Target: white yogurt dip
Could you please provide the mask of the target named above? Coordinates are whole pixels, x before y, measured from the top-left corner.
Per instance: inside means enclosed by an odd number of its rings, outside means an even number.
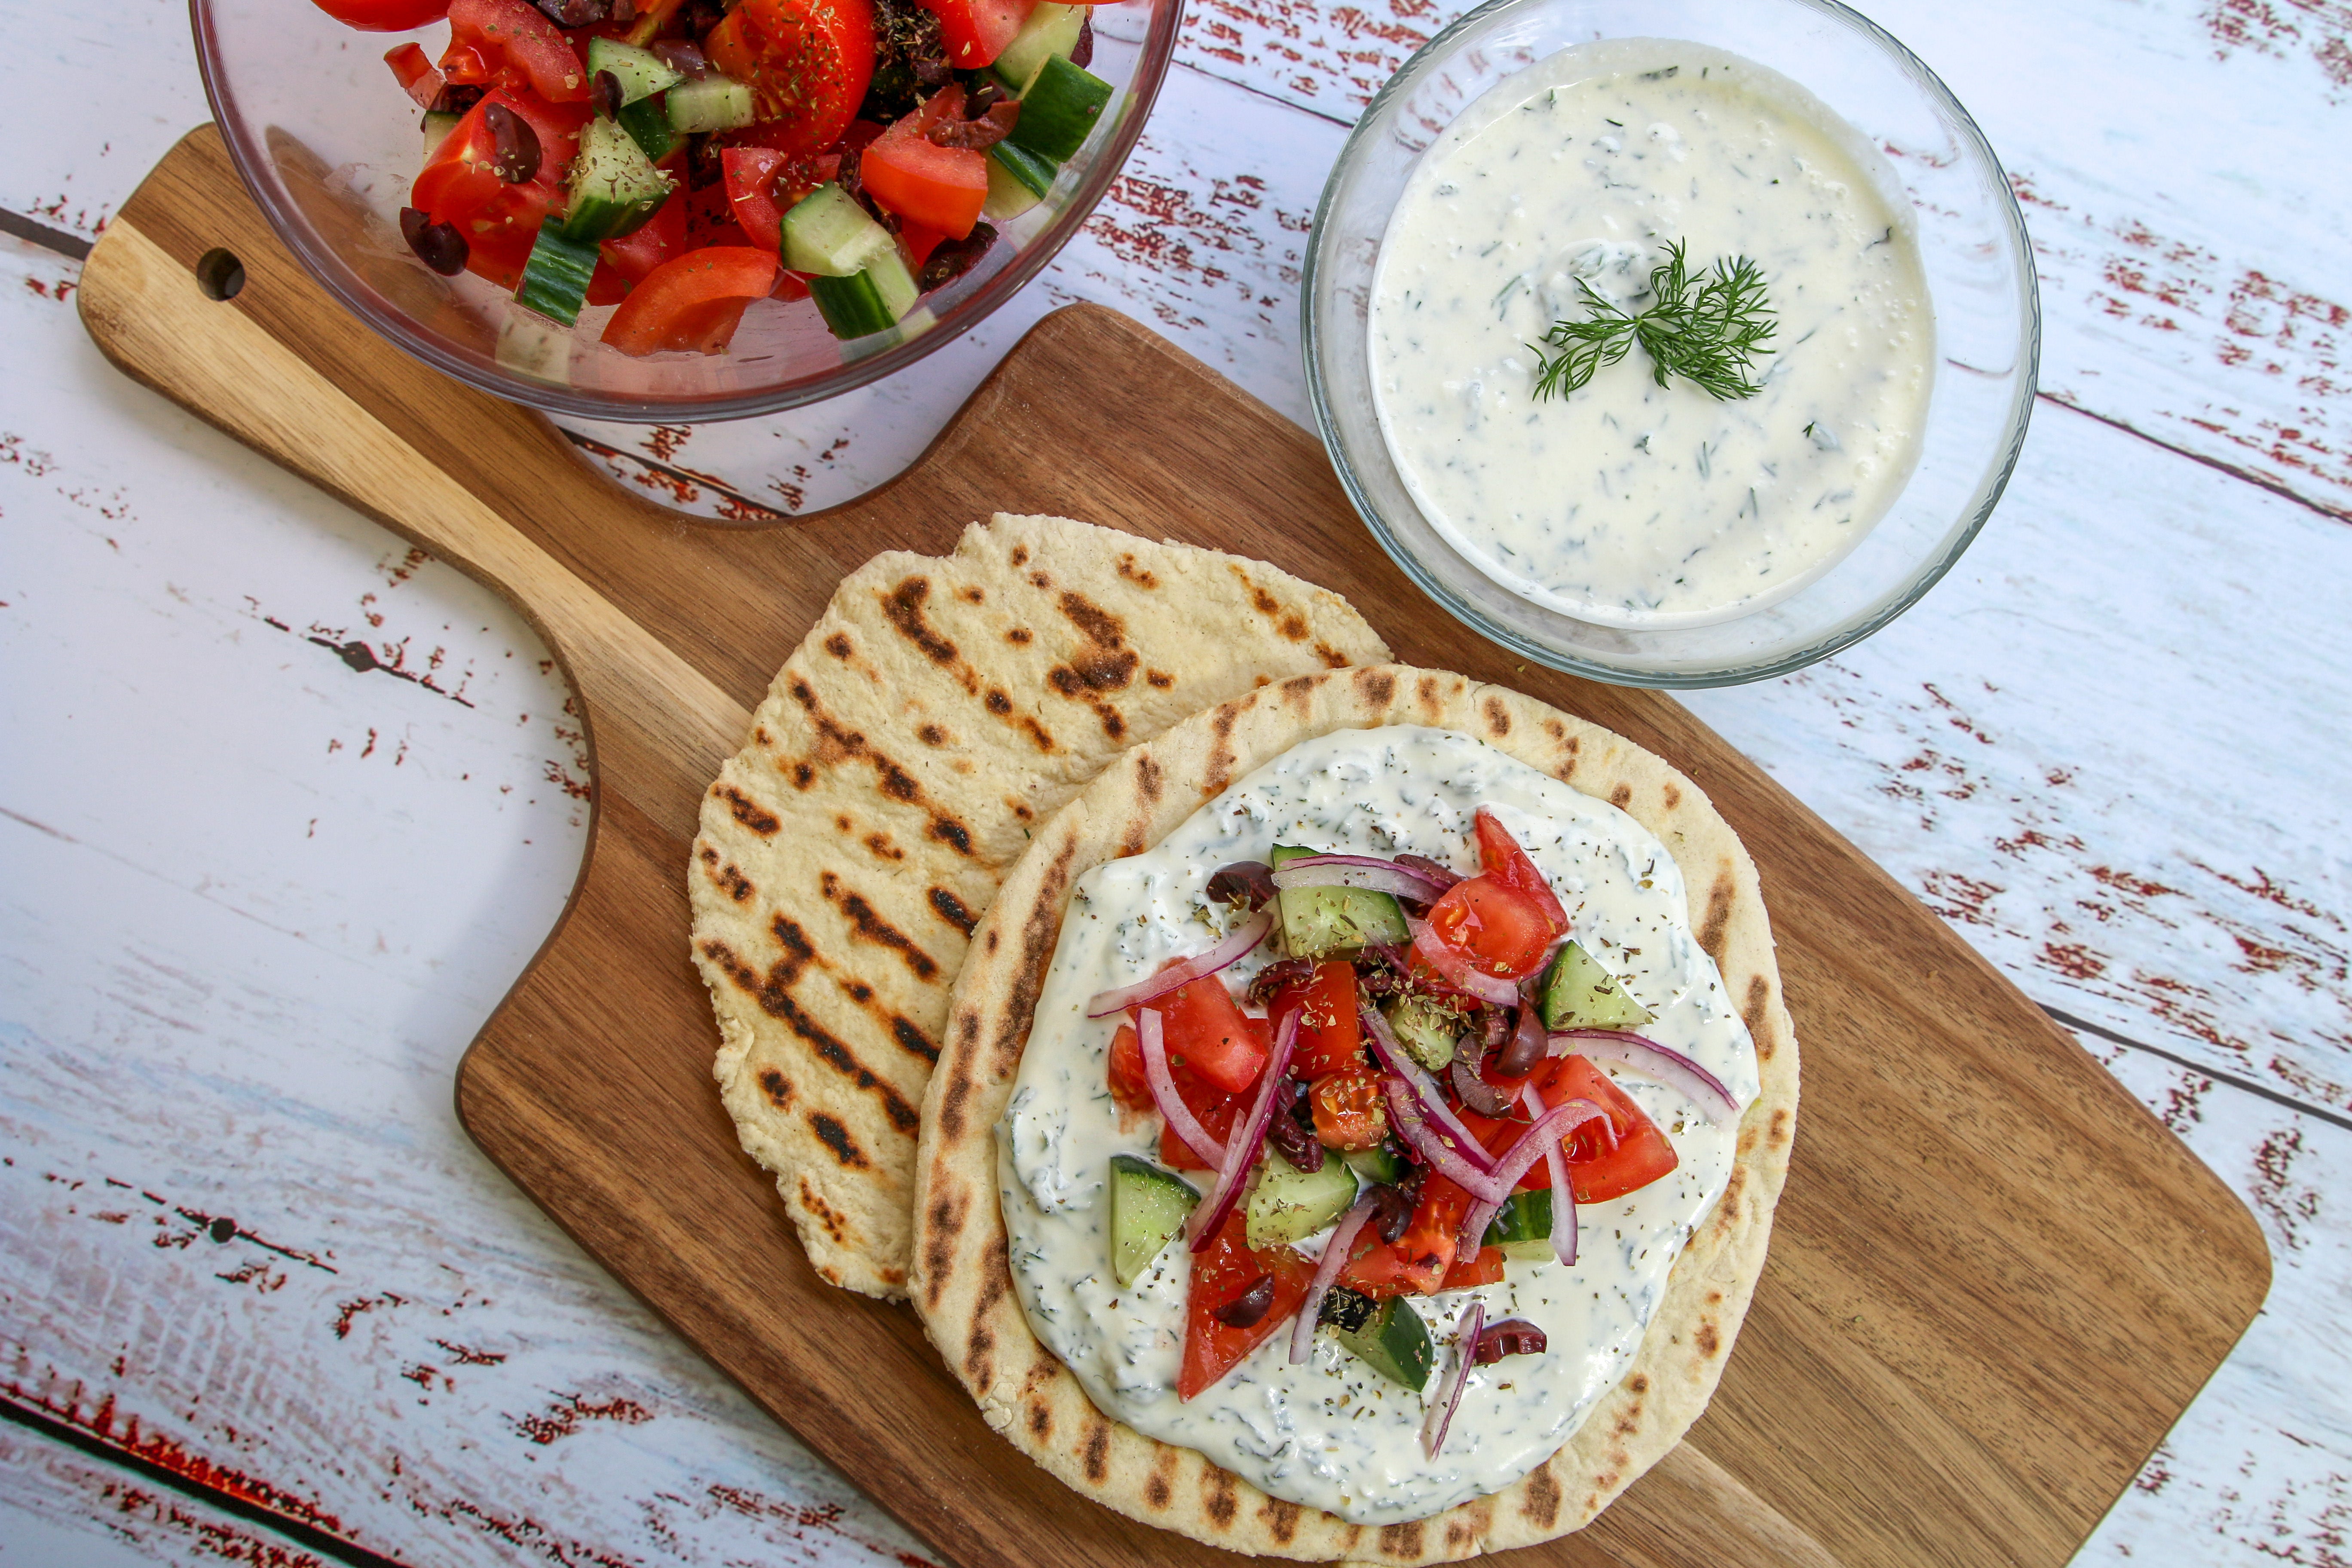
[[[1764,607],[1812,582],[1849,552],[1888,509],[1915,466],[1933,380],[1934,323],[1909,207],[1876,152],[1794,81],[1730,53],[1685,41],[1614,40],[1567,49],[1500,83],[1470,106],[1423,156],[1390,222],[1374,282],[1369,324],[1375,410],[1400,475],[1432,525],[1481,570],[1511,591],[1584,621],[1643,629],[1706,625]],[[1693,277],[1741,254],[1760,264],[1778,330],[1751,373],[1758,395],[1722,403],[1679,377],[1661,389],[1640,346],[1573,395],[1537,401],[1535,345],[1555,321],[1590,315],[1578,278],[1630,313],[1647,307],[1649,273],[1680,240]]]
[[[1225,921],[1204,899],[1209,872],[1237,858],[1263,859],[1276,841],[1344,853],[1424,853],[1474,873],[1473,813],[1491,808],[1544,872],[1570,916],[1572,934],[1658,1016],[1647,1034],[1696,1059],[1748,1104],[1760,1087],[1752,1042],[1690,925],[1684,879],[1665,847],[1625,813],[1531,769],[1471,736],[1424,728],[1346,731],[1307,742],[1239,782],[1150,851],[1109,862],[1078,879],[998,1139],[1000,1193],[1015,1287],[1031,1327],[1105,1413],[1151,1436],[1197,1450],[1269,1493],[1371,1526],[1417,1519],[1508,1485],[1556,1452],[1627,1369],[1684,1243],[1725,1189],[1736,1151],[1736,1127],[1715,1127],[1679,1092],[1627,1072],[1612,1076],[1674,1143],[1680,1164],[1671,1174],[1618,1200],[1579,1205],[1580,1260],[1573,1268],[1511,1259],[1502,1283],[1412,1300],[1437,1343],[1441,1366],[1424,1395],[1386,1380],[1319,1331],[1308,1363],[1290,1365],[1286,1327],[1191,1402],[1178,1396],[1190,1258],[1180,1237],[1131,1288],[1116,1284],[1109,1252],[1108,1159],[1123,1152],[1157,1160],[1158,1117],[1123,1110],[1107,1089],[1108,1048],[1118,1019],[1086,1019],[1087,999],[1214,943]],[[1474,1300],[1485,1300],[1488,1321],[1522,1316],[1546,1331],[1548,1350],[1474,1369],[1440,1458],[1423,1454],[1422,1423],[1458,1352],[1458,1325]],[[1264,949],[1226,973],[1239,982],[1279,954]],[[1318,1256],[1328,1231],[1300,1247]]]

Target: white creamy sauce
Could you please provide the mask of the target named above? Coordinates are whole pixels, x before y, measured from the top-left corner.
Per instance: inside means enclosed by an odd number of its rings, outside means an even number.
[[[1693,43],[1620,39],[1562,51],[1492,88],[1440,136],[1417,165],[1384,237],[1369,317],[1375,405],[1389,451],[1428,521],[1480,569],[1513,592],[1583,620],[1644,629],[1702,625],[1763,607],[1812,582],[1851,550],[1895,500],[1916,462],[1933,379],[1933,318],[1909,210],[1874,149],[1795,82],[1742,58]],[[1760,265],[1777,331],[1749,374],[1759,394],[1722,403],[1679,377],[1662,389],[1640,345],[1575,394],[1538,401],[1534,349],[1554,321],[1591,316],[1579,278],[1628,313],[1648,307],[1650,273],[1679,240],[1693,279],[1741,254]]]
[[[1213,1387],[1186,1403],[1177,1395],[1190,1263],[1181,1237],[1131,1288],[1118,1286],[1110,1268],[1108,1162],[1117,1152],[1156,1158],[1160,1118],[1122,1110],[1107,1089],[1108,1050],[1118,1019],[1087,1020],[1087,998],[1212,945],[1228,922],[1203,896],[1209,872],[1236,858],[1265,859],[1275,842],[1385,856],[1412,850],[1474,873],[1473,812],[1492,808],[1542,869],[1570,915],[1573,934],[1659,1016],[1649,1034],[1706,1065],[1746,1104],[1759,1089],[1752,1041],[1690,928],[1684,879],[1665,847],[1630,816],[1461,733],[1402,727],[1342,731],[1305,742],[1235,784],[1149,852],[1112,861],[1078,879],[998,1141],[1001,1196],[1015,1285],[1031,1327],[1105,1412],[1149,1436],[1200,1451],[1267,1492],[1368,1525],[1412,1520],[1508,1485],[1555,1452],[1628,1367],[1685,1241],[1727,1186],[1737,1129],[1713,1126],[1678,1092],[1625,1071],[1612,1075],[1673,1141],[1681,1163],[1670,1175],[1619,1200],[1580,1206],[1580,1264],[1509,1260],[1503,1283],[1414,1300],[1440,1351],[1426,1396],[1383,1379],[1319,1330],[1310,1362],[1291,1366],[1286,1327]],[[1457,1352],[1458,1324],[1474,1299],[1485,1300],[1488,1320],[1526,1317],[1547,1332],[1549,1350],[1474,1369],[1442,1456],[1423,1455],[1421,1426]],[[1279,953],[1265,947],[1225,974],[1236,985]],[[1300,1247],[1318,1256],[1328,1231]]]

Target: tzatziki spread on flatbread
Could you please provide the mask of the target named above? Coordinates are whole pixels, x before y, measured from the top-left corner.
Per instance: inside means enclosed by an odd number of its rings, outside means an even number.
[[[1010,1268],[1028,1324],[1102,1411],[1147,1436],[1197,1450],[1265,1491],[1369,1526],[1416,1520],[1511,1484],[1560,1448],[1632,1362],[1683,1246],[1727,1187],[1739,1117],[1760,1089],[1754,1044],[1692,928],[1682,872],[1662,841],[1627,815],[1462,733],[1394,726],[1336,731],[1301,743],[1231,786],[1150,849],[1105,863],[1077,879],[996,1144]]]

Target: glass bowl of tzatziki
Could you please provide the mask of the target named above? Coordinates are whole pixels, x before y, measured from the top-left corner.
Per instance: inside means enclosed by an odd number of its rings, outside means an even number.
[[[1612,682],[1664,687],[1718,686],[1782,674],[1884,626],[1948,572],[1989,518],[2017,460],[2035,394],[2040,318],[2032,254],[2011,187],[1980,131],[1941,81],[1896,40],[1836,0],[1492,0],[1436,36],[1372,100],[1335,165],[1315,221],[1304,291],[1304,339],[1311,402],[1339,476],[1376,538],[1426,592],[1477,631],[1538,662]]]

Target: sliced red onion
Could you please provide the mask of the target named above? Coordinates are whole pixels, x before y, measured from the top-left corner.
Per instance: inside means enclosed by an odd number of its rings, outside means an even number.
[[[1142,982],[1097,994],[1087,1003],[1087,1016],[1098,1019],[1148,1003],[1204,975],[1216,973],[1255,950],[1272,928],[1272,913],[1261,911],[1204,952],[1179,961]]]
[[[1178,1093],[1169,1067],[1160,1013],[1146,1007],[1139,1013],[1137,1027],[1147,1082],[1154,1104],[1179,1139],[1212,1169],[1221,1169],[1226,1159],[1226,1146],[1210,1134]]]
[[[1448,1107],[1434,1081],[1403,1051],[1385,1016],[1359,999],[1360,1022],[1376,1058],[1387,1071],[1403,1079],[1424,1121],[1433,1122],[1460,1143],[1460,1153],[1481,1172],[1493,1168],[1494,1159]]]
[[[1192,1251],[1205,1250],[1240,1194],[1263,1143],[1280,1085],[1286,1079],[1297,1038],[1301,1015],[1297,1008],[1286,1013],[1277,1027],[1273,1050],[1261,1075],[1260,1089],[1248,1117],[1226,1147],[1218,1182],[1209,1199],[1194,1209],[1188,1233]]]
[[[1511,1195],[1519,1180],[1548,1152],[1558,1158],[1561,1142],[1587,1121],[1607,1117],[1603,1108],[1581,1097],[1566,1100],[1559,1107],[1543,1108],[1538,1098],[1530,1106],[1534,1120],[1486,1180],[1494,1184],[1491,1191],[1481,1190],[1447,1174],[1472,1193],[1475,1201],[1465,1214],[1456,1237],[1457,1255],[1475,1249],[1487,1225]],[[1555,1210],[1555,1251],[1557,1247],[1557,1206]],[[1560,1159],[1558,1170],[1565,1173],[1565,1162]]]
[[[1382,1075],[1381,1081],[1396,1131],[1430,1167],[1479,1198],[1499,1203],[1509,1188],[1497,1186],[1492,1174],[1471,1164],[1453,1143],[1432,1127],[1405,1080],[1392,1073]]]
[[[1424,1452],[1433,1460],[1440,1454],[1449,1430],[1451,1419],[1465,1388],[1467,1377],[1475,1360],[1476,1344],[1485,1326],[1485,1306],[1482,1300],[1472,1301],[1461,1333],[1458,1363],[1450,1374],[1445,1393],[1433,1411],[1431,1423],[1424,1426]]]
[[[1519,999],[1516,982],[1480,972],[1464,954],[1445,945],[1427,922],[1408,917],[1407,923],[1412,936],[1412,950],[1451,984],[1481,1000],[1496,1005],[1512,1005]]]
[[[1490,1202],[1483,1198],[1476,1198],[1465,1212],[1455,1237],[1455,1258],[1457,1261],[1465,1256],[1472,1256],[1482,1247],[1484,1232],[1502,1206],[1502,1201]]]
[[[1568,1041],[1570,1049],[1595,1060],[1613,1062],[1669,1084],[1697,1104],[1711,1123],[1721,1125],[1738,1117],[1742,1109],[1724,1083],[1690,1058],[1635,1033],[1601,1029],[1572,1029],[1554,1033],[1550,1037],[1554,1047]]]
[[[1566,1266],[1573,1266],[1577,1260],[1579,1231],[1574,1196],[1564,1152],[1557,1139],[1546,1148],[1552,1194],[1552,1216],[1551,1241],[1558,1261]],[[1522,1089],[1522,1101],[1532,1117],[1541,1116],[1545,1107],[1532,1082]]]
[[[1296,1364],[1307,1361],[1322,1304],[1346,1264],[1351,1246],[1379,1205],[1376,1198],[1368,1193],[1344,1215],[1329,1238],[1302,1306],[1291,1337],[1288,1361]]]
[[[1444,885],[1421,872],[1379,858],[1346,855],[1319,855],[1294,858],[1272,874],[1276,889],[1334,887],[1363,888],[1425,903],[1433,901],[1443,893]]]

